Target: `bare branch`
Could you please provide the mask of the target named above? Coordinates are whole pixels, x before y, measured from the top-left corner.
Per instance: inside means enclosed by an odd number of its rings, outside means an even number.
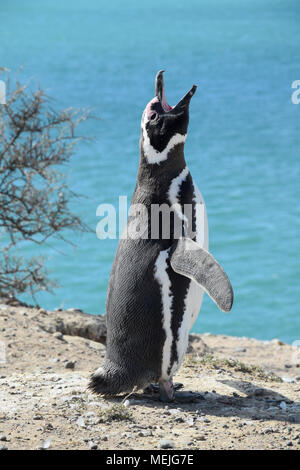
[[[67,241],[63,234],[65,229],[84,231],[89,229],[78,217],[69,210],[69,201],[76,195],[68,188],[64,174],[59,172],[57,168],[68,163],[76,144],[82,137],[76,135],[77,126],[91,116],[87,110],[74,110],[70,108],[60,111],[55,110],[51,105],[51,99],[39,88],[32,92],[28,86],[21,84],[17,78],[15,90],[10,91],[10,78],[8,74],[7,81],[7,104],[0,106],[0,228],[4,233],[5,244],[1,246],[0,261],[0,296],[13,295],[28,292],[32,295],[41,290],[50,290],[54,287],[43,268],[43,259],[24,260],[10,254],[21,241],[41,244],[52,237]]]

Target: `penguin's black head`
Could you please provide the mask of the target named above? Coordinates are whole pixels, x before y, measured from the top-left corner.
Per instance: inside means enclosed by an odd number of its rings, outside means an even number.
[[[155,81],[155,96],[147,105],[144,111],[141,124],[142,128],[141,145],[149,163],[158,163],[167,158],[168,150],[180,143],[184,143],[187,133],[189,118],[189,107],[190,101],[196,90],[196,84],[191,89],[179,102],[176,106],[172,107],[167,103],[164,89],[163,70],[157,73]]]

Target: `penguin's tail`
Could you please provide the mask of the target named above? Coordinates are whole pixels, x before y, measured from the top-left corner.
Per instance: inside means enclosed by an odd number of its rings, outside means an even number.
[[[132,391],[135,385],[133,380],[129,380],[129,378],[125,372],[122,369],[118,368],[109,369],[101,367],[92,374],[88,385],[88,389],[94,393],[104,395],[116,395],[120,393],[128,393]]]

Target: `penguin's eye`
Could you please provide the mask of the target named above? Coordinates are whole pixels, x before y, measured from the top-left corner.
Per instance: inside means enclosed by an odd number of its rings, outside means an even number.
[[[158,113],[156,112],[152,112],[151,116],[150,117],[150,121],[153,121],[157,119],[158,117]]]

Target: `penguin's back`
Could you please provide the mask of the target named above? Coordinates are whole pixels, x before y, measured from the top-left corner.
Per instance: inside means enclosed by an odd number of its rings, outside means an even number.
[[[160,289],[155,277],[155,263],[161,248],[159,243],[146,243],[150,240],[134,240],[126,239],[120,241],[113,265],[109,285],[107,300],[107,357],[112,361],[122,365],[126,370],[130,370],[136,381],[149,382],[159,378],[161,366],[161,353],[165,337],[162,325],[162,310]]]

